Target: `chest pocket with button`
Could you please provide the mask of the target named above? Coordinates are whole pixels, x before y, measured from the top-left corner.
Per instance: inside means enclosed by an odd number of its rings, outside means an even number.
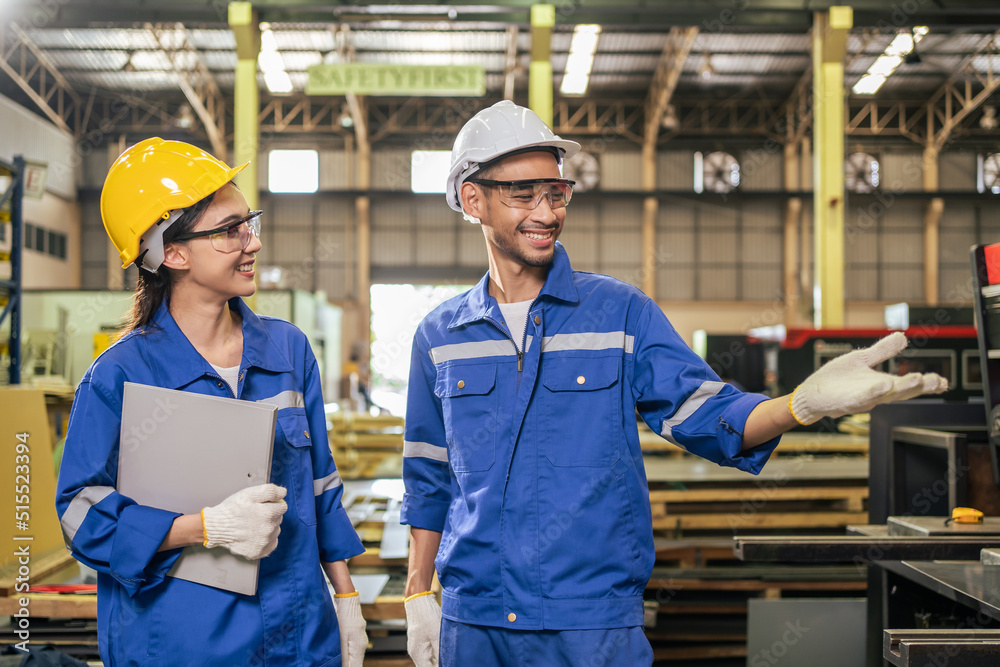
[[[455,472],[488,471],[494,463],[497,414],[496,367],[493,363],[483,364],[460,364],[445,366],[439,369],[435,384],[435,395],[441,400],[450,464]]]
[[[317,523],[313,485],[313,471],[311,457],[312,442],[307,418],[303,409],[292,408],[280,410],[277,421],[284,436],[285,446],[274,451],[272,467],[272,483],[287,485],[288,493],[286,500],[290,508],[294,505],[299,519],[307,525],[312,526]],[[281,445],[280,440],[275,446]]]
[[[544,388],[539,397],[543,450],[547,459],[555,466],[580,466],[603,467],[610,466],[620,458],[621,402],[619,378],[622,360],[620,355],[596,358],[577,356],[546,356],[541,363],[541,383]]]

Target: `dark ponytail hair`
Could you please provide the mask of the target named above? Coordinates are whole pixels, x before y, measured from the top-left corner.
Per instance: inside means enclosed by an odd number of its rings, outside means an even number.
[[[132,306],[125,318],[121,330],[121,335],[149,325],[163,301],[169,298],[174,277],[166,266],[161,265],[156,272],[149,272],[137,263],[138,277]],[[195,204],[184,209],[182,214],[163,234],[163,243],[164,249],[176,236],[190,231],[197,223],[217,194],[218,190]]]

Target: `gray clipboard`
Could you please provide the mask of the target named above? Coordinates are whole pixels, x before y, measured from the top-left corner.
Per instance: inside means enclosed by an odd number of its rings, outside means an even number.
[[[215,505],[240,489],[269,482],[277,409],[274,405],[205,395],[126,382],[124,388],[117,486],[119,492],[140,504],[185,514],[199,513],[202,508]],[[259,563],[234,555],[223,547],[210,549],[198,545],[186,547],[167,575],[247,595],[256,594]]]

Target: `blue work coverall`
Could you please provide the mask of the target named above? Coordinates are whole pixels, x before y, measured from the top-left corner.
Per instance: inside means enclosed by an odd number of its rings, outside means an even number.
[[[442,609],[445,620],[515,630],[580,630],[642,626],[643,595],[655,559],[648,489],[637,432],[636,410],[654,431],[688,451],[717,463],[757,474],[777,444],[778,438],[742,453],[742,433],[748,415],[766,396],[743,393],[723,383],[677,334],[658,305],[637,289],[607,276],[574,271],[559,242],[544,285],[530,308],[520,354],[495,300],[488,294],[489,274],[471,290],[440,305],[420,323],[413,344],[405,431],[403,524],[444,533],[435,564],[443,588]]]
[[[228,305],[242,317],[243,351],[236,398],[278,405],[271,482],[286,488],[288,509],[282,520],[277,549],[260,561],[257,595],[247,596],[166,576],[182,550],[157,551],[178,513],[140,505],[115,490],[124,381],[232,398],[231,389],[181,332],[164,302],[150,325],[125,335],[95,360],[76,390],[59,477],[56,504],[67,545],[77,559],[98,571],[98,627],[100,656],[106,665],[266,665],[335,666],[341,664],[338,626],[322,563],[346,559],[364,550],[340,501],[344,489],[329,449],[319,369],[304,333],[286,321],[256,315],[237,297]]]

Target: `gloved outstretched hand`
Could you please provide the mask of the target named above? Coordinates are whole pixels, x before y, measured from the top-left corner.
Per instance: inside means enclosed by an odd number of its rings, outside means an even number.
[[[436,667],[438,662],[441,620],[442,616],[440,606],[430,591],[429,591],[408,597],[404,602],[407,625],[407,652],[417,667]]]
[[[366,631],[366,623],[362,615],[361,610],[359,593],[356,591],[350,594],[334,595],[334,603],[339,626],[342,662],[343,667],[362,667],[368,642]]]
[[[232,553],[256,561],[270,554],[277,546],[280,524],[287,507],[283,499],[287,493],[285,488],[269,483],[243,489],[233,494],[216,506],[203,509],[204,545],[210,548],[224,546]]]
[[[909,399],[924,393],[940,394],[948,389],[947,380],[936,373],[909,373],[900,377],[873,370],[873,367],[899,354],[909,344],[903,332],[895,332],[869,347],[853,351],[831,360],[811,375],[793,392],[790,402],[791,415],[801,424],[806,425],[814,423],[824,416],[833,417],[868,411],[876,405]]]

